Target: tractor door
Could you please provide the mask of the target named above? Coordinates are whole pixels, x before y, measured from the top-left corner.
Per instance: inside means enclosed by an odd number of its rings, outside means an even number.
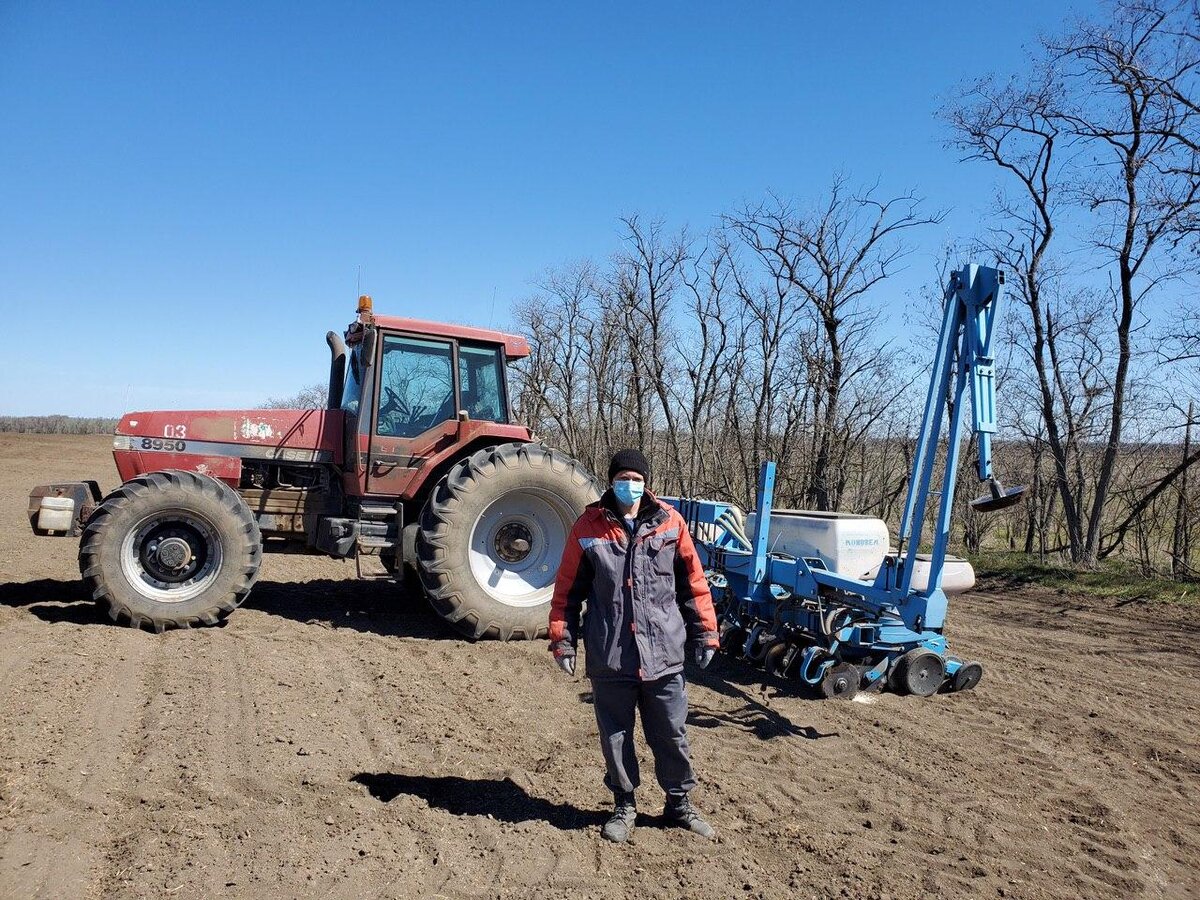
[[[457,351],[453,341],[393,334],[381,334],[375,412],[370,442],[366,490],[372,494],[400,495],[415,477],[422,461],[457,439],[458,389],[456,371]]]

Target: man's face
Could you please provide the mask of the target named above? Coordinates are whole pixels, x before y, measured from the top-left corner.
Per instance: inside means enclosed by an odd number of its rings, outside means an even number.
[[[623,470],[615,474],[613,479],[613,483],[624,480],[644,483],[644,479],[640,472],[627,470]]]

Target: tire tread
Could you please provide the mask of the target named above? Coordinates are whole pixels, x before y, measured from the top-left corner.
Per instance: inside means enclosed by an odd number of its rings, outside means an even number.
[[[110,619],[136,629],[148,628],[160,633],[170,628],[189,628],[199,624],[217,625],[242,604],[257,581],[262,552],[261,539],[257,523],[242,498],[229,486],[209,476],[183,470],[163,470],[138,476],[124,483],[105,498],[86,523],[80,544],[79,566],[86,588],[93,600],[106,604]],[[198,615],[176,615],[148,616],[130,609],[107,580],[101,562],[101,554],[109,537],[109,526],[114,515],[134,500],[157,492],[199,494],[213,499],[232,517],[240,522],[243,545],[237,551],[249,562],[241,568],[240,577],[230,593],[215,600],[211,606]]]
[[[590,485],[597,497],[599,493],[597,482],[574,458],[539,443],[516,442],[482,448],[454,465],[433,490],[420,515],[417,545],[418,567],[426,594],[432,606],[447,622],[471,639],[532,640],[544,637],[549,633],[547,624],[532,628],[526,625],[510,624],[480,614],[470,606],[455,583],[456,566],[450,558],[446,540],[456,526],[455,512],[462,499],[476,490],[481,480],[514,472],[524,464],[536,471],[548,468],[560,474],[570,472],[573,485],[581,487]]]

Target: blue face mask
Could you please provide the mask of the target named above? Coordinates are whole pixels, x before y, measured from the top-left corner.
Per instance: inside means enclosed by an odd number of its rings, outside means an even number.
[[[619,502],[626,507],[631,506],[642,497],[644,490],[644,481],[620,479],[613,482],[614,493]]]

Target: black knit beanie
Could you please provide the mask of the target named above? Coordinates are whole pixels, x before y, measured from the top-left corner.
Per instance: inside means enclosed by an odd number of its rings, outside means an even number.
[[[622,471],[632,471],[640,473],[646,482],[650,482],[650,466],[642,452],[636,449],[624,449],[617,452],[612,458],[608,472],[608,481],[611,483],[616,475]]]

